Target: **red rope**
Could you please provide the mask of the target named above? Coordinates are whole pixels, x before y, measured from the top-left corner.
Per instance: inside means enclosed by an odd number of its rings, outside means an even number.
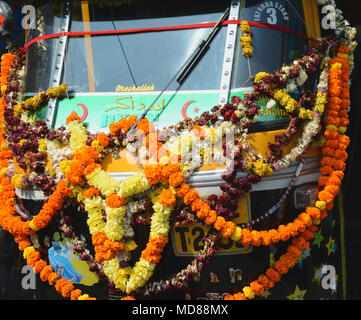
[[[141,33],[150,32],[155,32],[175,30],[181,30],[199,28],[204,28],[213,27],[217,24],[212,22],[213,23],[205,23],[184,25],[174,26],[158,27],[142,28],[129,29],[117,30],[95,31],[71,32],[64,32],[45,35],[35,38],[28,42],[20,52],[20,53],[24,52],[33,44],[41,40],[51,39],[63,36],[83,36],[90,35],[95,36],[100,35],[123,34]],[[272,29],[295,35],[314,42],[319,42],[320,40],[309,37],[305,35],[280,26],[261,23],[249,21],[249,25],[259,27]],[[239,24],[242,22],[239,20],[225,20],[222,25],[235,24]]]

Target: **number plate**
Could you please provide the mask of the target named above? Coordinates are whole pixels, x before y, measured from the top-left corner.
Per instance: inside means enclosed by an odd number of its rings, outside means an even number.
[[[203,224],[194,223],[186,225],[171,228],[171,234],[174,253],[177,256],[194,256],[202,249],[204,244],[202,240],[207,233],[209,228]],[[251,212],[250,195],[249,193],[240,199],[237,211],[238,215],[231,220],[237,224],[247,223],[251,221]],[[230,239],[224,239],[222,242],[222,246],[216,253],[216,255],[223,255],[244,254],[252,251],[252,246],[244,247],[240,243],[236,243]]]

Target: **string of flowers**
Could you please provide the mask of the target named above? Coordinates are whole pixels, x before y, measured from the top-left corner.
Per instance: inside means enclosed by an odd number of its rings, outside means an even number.
[[[243,21],[240,23],[242,35],[240,38],[241,45],[242,49],[242,53],[244,56],[251,57],[253,56],[253,48],[252,43],[253,45],[252,35],[250,27],[248,21]]]
[[[243,245],[264,246],[292,239],[292,244],[271,269],[244,288],[241,293],[226,297],[232,299],[253,298],[272,286],[295,265],[300,249],[307,248],[318,225],[332,207],[339,190],[347,157],[346,149],[350,142],[345,133],[348,125],[347,110],[349,106],[349,76],[353,67],[354,31],[347,24],[337,26],[345,31],[345,39],[338,49],[337,57],[322,60],[325,52],[338,43],[330,41],[323,43],[320,48],[311,50],[306,56],[272,74],[260,73],[255,76],[252,93],[246,94],[243,99],[236,97],[223,107],[215,107],[203,117],[178,124],[191,130],[160,143],[158,130],[146,118],[139,122],[137,129],[145,135],[138,140],[128,132],[137,119],[133,116],[121,119],[109,127],[110,134],[93,135],[81,124],[79,116],[73,112],[67,120],[67,129],[48,129],[42,121],[34,121],[30,114],[52,98],[64,94],[67,88],[66,84],[49,89],[22,103],[20,82],[24,68],[24,56],[4,55],[1,62],[1,87],[2,97],[0,105],[1,120],[0,133],[1,197],[0,225],[13,235],[28,264],[40,275],[41,280],[50,282],[63,297],[74,299],[92,299],[73,286],[70,281],[59,277],[47,263],[46,258],[31,241],[36,232],[46,227],[68,198],[74,198],[88,214],[87,220],[95,252],[95,260],[100,264],[111,283],[125,293],[131,294],[145,285],[151,277],[168,241],[170,214],[177,205],[189,207],[194,214],[194,218],[215,230],[219,237],[233,240]],[[327,101],[329,105],[326,113],[321,165],[320,191],[314,207],[308,207],[291,222],[268,230],[258,231],[236,225],[231,219],[239,198],[264,176],[289,166],[300,158],[320,131],[322,118]],[[288,130],[269,145],[272,154],[265,158],[253,150],[248,141],[248,129],[257,118],[258,110],[257,102],[261,94],[270,98],[267,107],[271,108],[277,103],[283,107],[291,120]],[[226,181],[221,186],[223,192],[221,196],[213,195],[205,201],[201,200],[197,191],[184,181],[204,163],[200,155],[206,158],[216,152],[226,160],[226,167],[236,158],[235,169],[221,177]],[[143,167],[142,171],[120,183],[114,179],[101,168],[101,162],[105,155],[112,152],[115,157],[122,148],[132,153],[138,141],[147,158],[154,160],[156,164]],[[128,267],[130,254],[137,246],[134,241],[129,206],[136,196],[147,194],[153,203],[150,222],[151,230],[147,245],[134,267]],[[31,220],[24,220],[16,213],[15,188],[28,188],[32,186],[40,186],[47,197],[43,207]],[[313,110],[308,109],[314,97],[305,93],[297,102],[291,94],[306,82],[309,75],[315,73],[319,66],[324,68],[321,72]],[[184,152],[178,146],[198,138],[199,155],[194,155],[190,163],[178,163]],[[290,141],[300,123],[295,118],[303,120],[305,124],[301,137],[289,154],[283,156],[280,151],[281,145]],[[227,135],[233,130],[237,138],[235,146],[230,146],[226,143],[217,151],[210,148],[208,142]],[[47,159],[47,154],[64,145],[69,148]],[[236,170],[250,172],[246,178],[238,179]],[[19,173],[18,168],[31,171],[26,174]],[[245,24],[242,31],[250,31]],[[244,47],[251,43],[247,40]],[[129,296],[124,299],[134,299]]]
[[[329,104],[327,109],[326,124],[326,128],[324,132],[325,145],[322,151],[323,156],[321,162],[321,176],[318,182],[319,188],[318,199],[315,204],[315,207],[307,207],[306,211],[312,219],[312,223],[305,232],[298,237],[293,239],[292,245],[288,247],[287,253],[281,256],[279,260],[275,262],[274,267],[267,270],[265,275],[261,275],[259,278],[243,288],[242,291],[233,295],[227,295],[224,300],[241,300],[252,299],[263,294],[264,290],[272,288],[276,282],[296,264],[302,250],[307,250],[309,246],[309,241],[314,237],[314,233],[319,229],[316,227],[327,215],[327,210],[332,210],[334,203],[334,198],[338,195],[346,167],[347,154],[346,150],[350,142],[349,138],[345,134],[348,123],[347,111],[350,101],[348,80],[350,75],[348,56],[350,49],[345,45],[341,45],[338,50],[337,57],[330,60],[328,72],[329,76]]]

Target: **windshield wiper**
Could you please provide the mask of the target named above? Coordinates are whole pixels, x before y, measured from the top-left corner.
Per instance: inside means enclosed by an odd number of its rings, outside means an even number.
[[[180,85],[183,84],[186,79],[194,68],[198,63],[202,57],[206,52],[209,48],[210,44],[220,29],[220,28],[227,17],[229,13],[229,8],[227,8],[227,9],[221,17],[213,28],[211,32],[207,37],[205,40],[203,40],[190,59],[190,60],[177,79],[177,81]]]
[[[211,31],[207,38],[203,40],[193,53],[171,79],[166,86],[155,99],[152,104],[148,107],[132,126],[128,132],[131,133],[136,127],[141,120],[144,119],[152,107],[161,96],[175,79],[181,86],[195,67],[205,53],[208,49],[212,41],[217,33],[220,29],[223,23],[229,15],[229,8],[227,8]]]

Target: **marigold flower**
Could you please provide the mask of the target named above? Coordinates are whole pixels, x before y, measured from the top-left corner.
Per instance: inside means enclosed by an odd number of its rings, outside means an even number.
[[[97,134],[97,139],[104,148],[108,147],[110,140],[106,133],[101,132]]]
[[[184,179],[184,175],[180,172],[175,172],[177,173],[172,173],[169,178],[169,184],[174,187],[177,187],[182,184],[182,183]]]
[[[280,261],[276,261],[274,264],[274,268],[281,274],[287,274],[289,269],[287,265],[286,265]]]
[[[231,221],[227,221],[221,231],[222,233],[223,238],[230,238],[233,234],[235,230],[236,226],[236,224]]]
[[[197,212],[197,217],[201,220],[205,220],[208,216],[211,210],[209,206],[205,204],[205,205],[202,206]]]
[[[100,191],[97,188],[91,187],[89,188],[84,191],[83,192],[83,196],[86,198],[95,197],[93,196],[98,196],[100,195]]]
[[[186,205],[190,205],[193,201],[199,198],[199,195],[197,191],[195,190],[190,190],[184,197],[184,202]]]
[[[121,127],[120,123],[112,123],[109,125],[109,129],[112,135],[115,136],[116,136],[117,132],[121,129]]]
[[[255,294],[255,295],[259,296],[263,295],[264,291],[264,288],[262,284],[261,284],[257,281],[253,281],[250,283],[250,287]]]
[[[71,292],[70,296],[71,300],[78,300],[79,296],[83,295],[82,294],[82,291],[80,289],[76,289],[72,291]]]
[[[242,229],[242,234],[241,241],[242,245],[247,246],[249,246],[252,242],[253,238],[251,233],[248,229],[244,228],[246,229]]]
[[[101,165],[97,163],[92,163],[88,165],[87,165],[84,170],[84,175],[87,176],[94,172],[97,169],[101,168]]]
[[[320,218],[321,214],[320,210],[318,208],[312,207],[306,207],[306,211],[305,209],[306,214],[307,214],[314,220],[316,220]]]
[[[47,264],[46,261],[45,261],[41,259],[37,261],[34,266],[34,271],[36,274],[40,273]]]
[[[79,149],[74,152],[74,159],[79,160],[82,165],[86,166],[91,164],[95,162],[99,157],[99,152],[95,150],[92,146],[86,146]]]
[[[217,219],[217,215],[216,211],[212,210],[211,210],[208,215],[206,219],[204,221],[208,226],[212,225],[216,220]]]
[[[186,196],[185,195],[190,191],[190,186],[188,184],[184,183],[182,183],[180,187],[177,191],[177,195],[182,198]]]
[[[75,112],[74,111],[67,117],[66,122],[66,124],[69,124],[71,122],[77,120],[75,121],[80,121],[80,119],[79,115]]]
[[[213,225],[214,229],[216,229],[218,231],[222,230],[225,225],[226,221],[224,217],[220,216],[219,215]]]
[[[113,194],[108,195],[105,199],[106,205],[111,208],[118,208],[126,205],[127,201],[123,198],[118,195],[113,193]]]
[[[176,203],[176,199],[172,191],[168,189],[163,189],[161,194],[158,197],[159,202],[166,207],[173,207]]]

